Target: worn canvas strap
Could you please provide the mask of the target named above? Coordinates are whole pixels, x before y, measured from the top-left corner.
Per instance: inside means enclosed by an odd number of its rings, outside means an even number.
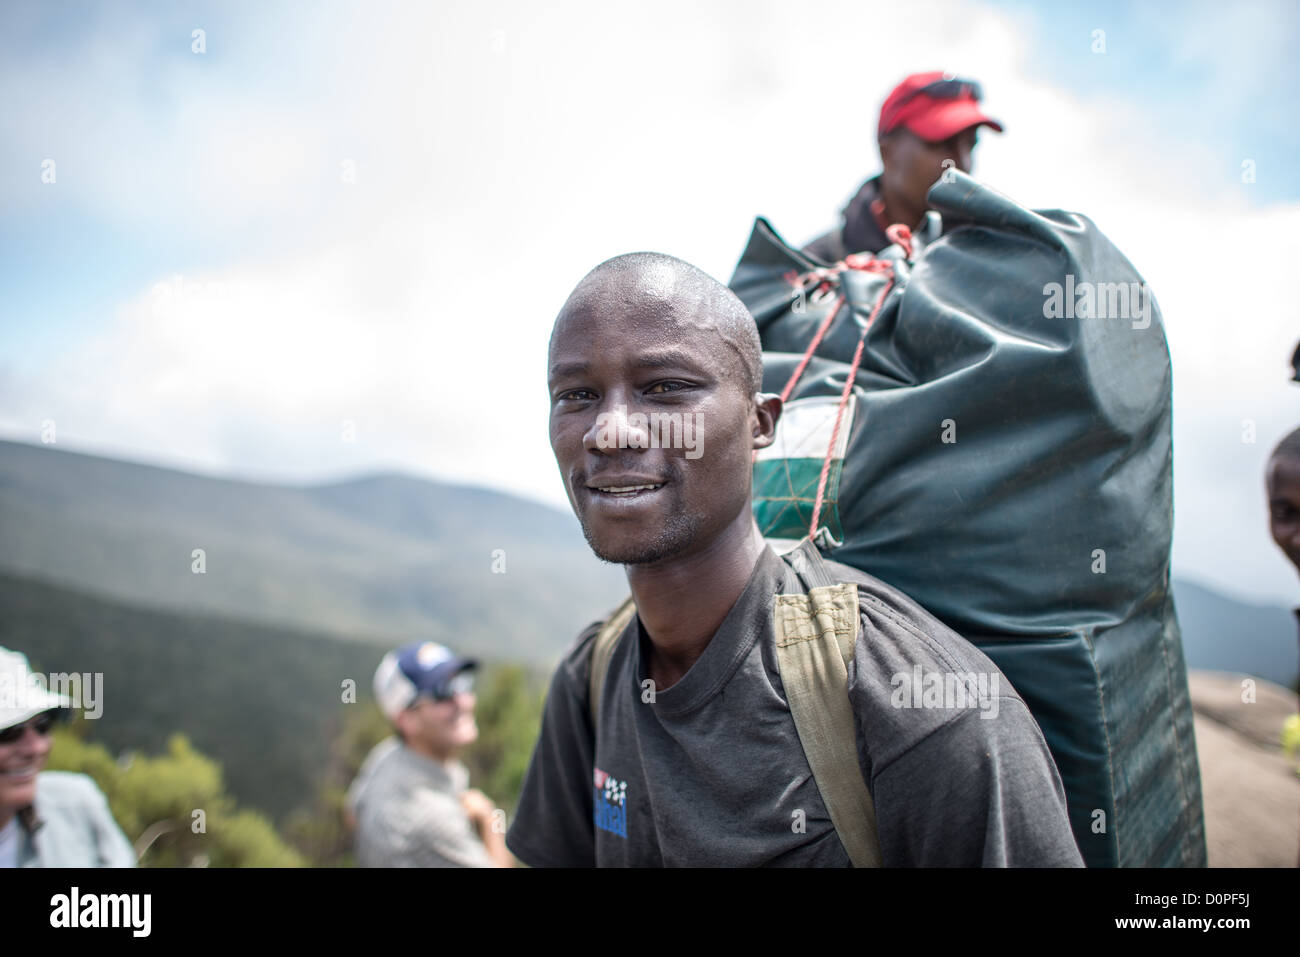
[[[808,594],[777,595],[775,613],[778,664],[792,716],[814,779],[841,841],[855,867],[878,867],[882,864],[873,803],[858,761],[854,713],[848,695],[848,662],[852,658],[861,622],[856,584],[835,582],[814,544],[807,539],[785,559],[809,588]]]
[[[605,677],[615,645],[636,612],[636,607],[630,595],[612,614],[597,634],[593,647],[591,665],[589,705],[593,729],[598,728],[600,705]]]

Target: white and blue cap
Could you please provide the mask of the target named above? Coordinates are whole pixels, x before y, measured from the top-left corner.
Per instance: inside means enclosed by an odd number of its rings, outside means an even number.
[[[392,721],[403,710],[413,704],[422,693],[441,697],[453,691],[452,682],[462,671],[477,668],[477,660],[459,657],[442,645],[428,641],[411,643],[386,654],[375,672],[373,687],[376,699],[382,711]]]

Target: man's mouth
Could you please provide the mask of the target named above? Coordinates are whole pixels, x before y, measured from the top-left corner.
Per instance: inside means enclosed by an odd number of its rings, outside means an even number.
[[[0,780],[12,781],[23,780],[34,776],[38,773],[39,769],[36,764],[4,770],[0,770]]]
[[[587,500],[591,505],[611,507],[625,507],[638,506],[656,501],[662,489],[668,484],[668,480],[657,476],[624,473],[593,476],[586,479],[583,484],[589,496]]]
[[[664,483],[652,483],[650,484],[595,486],[587,486],[592,490],[607,495],[622,497],[630,497],[642,492],[653,491],[662,488]]]

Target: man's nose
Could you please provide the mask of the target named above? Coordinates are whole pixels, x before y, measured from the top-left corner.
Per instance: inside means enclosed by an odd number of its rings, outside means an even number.
[[[965,146],[958,146],[954,160],[957,166],[963,173],[970,174],[972,169],[973,150],[969,147]]]
[[[601,454],[613,449],[644,449],[650,447],[648,416],[628,407],[626,398],[622,396],[611,396],[608,404],[601,408],[584,435],[584,447],[589,451]]]

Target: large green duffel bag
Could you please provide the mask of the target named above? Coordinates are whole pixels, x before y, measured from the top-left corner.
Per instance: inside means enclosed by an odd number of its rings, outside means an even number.
[[[982,649],[1011,681],[1040,724],[1061,774],[1079,847],[1089,866],[1204,866],[1206,859],[1200,783],[1185,663],[1169,583],[1172,506],[1169,357],[1159,310],[1137,271],[1086,217],[1061,211],[1031,211],[954,170],[929,193],[947,232],[923,250],[911,251],[905,239],[878,256],[817,263],[783,241],[765,220],[758,219],[730,284],[756,318],[764,346],[765,390],[788,393],[776,444],[755,460],[755,513],[768,539],[796,541],[813,533],[827,557],[862,569],[907,593]]]

